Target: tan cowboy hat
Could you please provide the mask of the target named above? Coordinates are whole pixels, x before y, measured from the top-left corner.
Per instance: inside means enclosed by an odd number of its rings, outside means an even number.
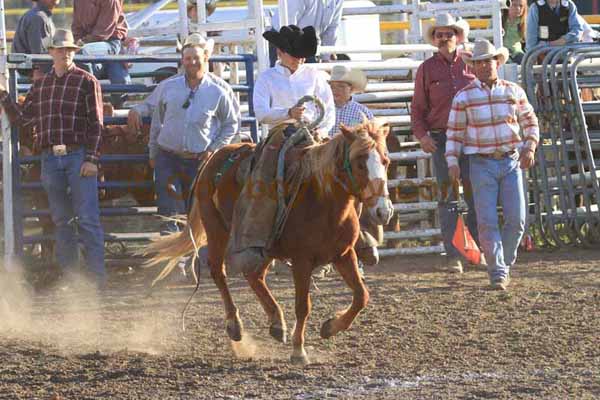
[[[190,46],[195,46],[197,45],[202,47],[210,54],[212,54],[214,46],[214,39],[206,39],[202,34],[198,33],[194,33],[187,36],[183,44],[182,50]]]
[[[343,65],[336,65],[332,68],[331,75],[329,81],[338,81],[347,83],[351,85],[353,91],[361,92],[365,90],[367,83],[367,78],[363,71],[359,69],[353,68]]]
[[[481,39],[476,41],[472,50],[472,54],[465,53],[462,57],[464,62],[469,65],[472,65],[474,61],[486,60],[487,59],[496,58],[500,65],[504,64],[508,58],[509,54],[509,50],[504,47],[497,49],[495,47],[492,43],[485,39]]]
[[[469,33],[465,34],[465,27],[466,21],[460,23],[450,14],[446,13],[442,13],[435,16],[435,20],[434,24],[428,27],[425,37],[428,42],[433,45],[434,41],[433,34],[435,29],[445,27],[452,28],[456,31],[457,37],[459,35],[458,42],[462,42]]]
[[[65,48],[80,49],[80,47],[75,43],[73,35],[70,30],[62,29],[57,29],[52,37],[48,46],[49,49],[54,48]]]

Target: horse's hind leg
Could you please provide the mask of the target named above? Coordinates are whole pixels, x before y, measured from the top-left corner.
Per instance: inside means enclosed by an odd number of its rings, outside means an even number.
[[[270,321],[270,327],[269,331],[270,335],[278,341],[284,343],[286,342],[286,338],[287,328],[282,309],[281,308],[273,296],[266,283],[266,276],[272,261],[268,260],[259,271],[246,273],[245,276],[249,284],[256,294]]]
[[[309,292],[311,279],[312,265],[307,262],[300,262],[296,259],[292,260],[293,266],[293,275],[295,286],[295,301],[296,323],[292,337],[293,351],[291,357],[292,363],[299,364],[308,364],[309,360],[304,347],[304,339],[306,323],[311,309],[311,301]]]
[[[351,306],[345,310],[337,313],[336,317],[329,319],[321,326],[321,338],[328,338],[335,335],[341,331],[349,329],[352,323],[360,311],[366,307],[369,299],[369,295],[363,281],[360,277],[358,270],[357,258],[354,249],[350,249],[346,254],[338,259],[334,264],[336,268],[346,283],[353,291],[353,298]]]

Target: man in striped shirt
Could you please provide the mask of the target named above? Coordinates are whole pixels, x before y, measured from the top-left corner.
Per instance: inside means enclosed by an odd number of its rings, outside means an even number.
[[[75,51],[80,48],[75,44],[71,31],[58,28],[48,47],[53,60],[53,67],[51,71],[34,82],[21,108],[12,102],[4,88],[0,87],[0,102],[13,121],[22,126],[33,125],[38,136],[38,143],[42,151],[41,182],[48,196],[51,218],[55,225],[55,250],[58,263],[67,275],[72,275],[78,263],[79,253],[76,226],[84,246],[86,263],[90,276],[101,289],[107,281],[104,261],[104,235],[100,220],[97,179],[99,152],[102,130],[102,100],[100,84],[94,76],[77,67],[73,61]]]
[[[448,121],[446,155],[450,178],[457,181],[460,176],[459,158],[462,153],[469,157],[470,169],[479,234],[479,239],[488,263],[488,272],[492,289],[506,290],[509,282],[509,271],[516,259],[518,245],[524,232],[526,210],[522,171],[532,166],[534,162],[534,155],[539,139],[538,120],[522,88],[515,84],[498,78],[497,69],[508,57],[508,50],[504,48],[497,50],[487,39],[475,42],[472,56],[464,56],[464,61],[473,68],[477,79],[458,92],[453,101]],[[500,232],[497,212],[498,198],[503,208],[503,228]]]

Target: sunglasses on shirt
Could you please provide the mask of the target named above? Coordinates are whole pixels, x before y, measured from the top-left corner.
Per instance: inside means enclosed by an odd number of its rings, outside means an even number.
[[[190,90],[190,92],[185,102],[183,103],[182,108],[184,109],[188,109],[191,104],[191,102],[193,99],[195,94],[195,90]]]
[[[435,32],[435,38],[440,39],[445,38],[450,39],[454,37],[455,36],[455,32]]]

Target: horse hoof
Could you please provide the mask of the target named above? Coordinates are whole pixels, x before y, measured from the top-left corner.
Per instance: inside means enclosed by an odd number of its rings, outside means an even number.
[[[330,318],[330,319],[324,322],[322,326],[320,331],[320,335],[323,339],[327,339],[335,335],[335,333],[333,330],[333,323],[335,319],[334,318]]]
[[[285,344],[286,342],[286,330],[280,326],[276,326],[272,325],[269,330],[270,335],[276,340],[281,343]]]
[[[302,366],[307,365],[310,363],[308,358],[306,354],[299,355],[295,355],[293,354],[290,358],[292,364]]]
[[[242,329],[240,325],[236,323],[232,324],[227,324],[226,326],[226,330],[229,337],[232,341],[239,342],[242,340]]]

